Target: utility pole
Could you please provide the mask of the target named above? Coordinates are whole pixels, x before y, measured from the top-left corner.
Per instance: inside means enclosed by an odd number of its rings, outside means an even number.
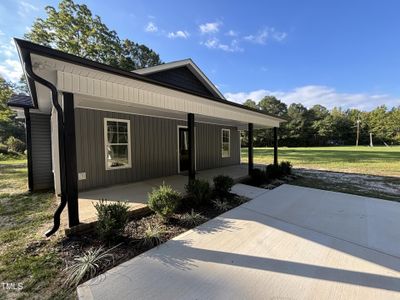
[[[357,132],[356,141],[356,145],[358,148],[359,141],[360,127],[360,121],[358,118],[357,123]]]
[[[370,147],[373,147],[372,132],[371,131],[370,134]]]

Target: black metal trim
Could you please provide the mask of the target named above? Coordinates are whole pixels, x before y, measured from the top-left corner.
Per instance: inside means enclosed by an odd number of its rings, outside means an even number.
[[[253,140],[254,136],[253,131],[253,123],[248,123],[248,172],[250,176],[254,168],[253,151]]]
[[[68,209],[69,227],[77,226],[79,223],[78,190],[77,160],[76,146],[75,129],[74,102],[74,95],[71,93],[63,92],[64,120],[65,148],[65,154],[67,159],[66,170],[67,198]]]
[[[32,164],[32,147],[31,126],[31,120],[30,115],[29,108],[24,108],[25,122],[25,137],[26,141],[27,157],[28,177],[28,188],[31,193],[34,189],[33,167]]]
[[[273,140],[274,145],[273,143],[274,149],[274,164],[275,166],[278,165],[278,140],[277,127],[274,127],[273,130],[274,142]]]
[[[44,46],[33,43],[22,39],[14,38],[16,44],[18,48],[34,53],[61,60],[67,62],[74,63],[83,66],[113,74],[138,80],[171,89],[215,101],[224,104],[265,115],[271,117],[278,119],[276,120],[283,122],[288,120],[284,118],[272,115],[260,110],[249,107],[223,99],[215,97],[205,96],[195,92],[168,84],[157,81],[140,74],[123,70],[121,69],[97,62],[86,59],[70,54]],[[32,93],[35,88],[33,83],[31,90]],[[35,98],[35,107],[37,107],[37,102]],[[30,88],[32,84],[29,82]]]

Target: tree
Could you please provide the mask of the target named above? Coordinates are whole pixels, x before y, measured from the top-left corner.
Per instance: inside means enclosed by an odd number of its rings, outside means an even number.
[[[258,106],[260,109],[268,113],[278,116],[282,117],[287,115],[287,105],[279,100],[274,96],[266,96],[259,102]]]
[[[110,30],[101,20],[99,16],[93,16],[89,8],[85,5],[76,4],[71,0],[62,0],[58,6],[58,10],[50,5],[45,8],[47,15],[46,19],[37,18],[32,26],[31,31],[25,34],[25,38],[42,45],[48,46],[85,58],[103,63],[126,70],[131,71],[135,69],[157,65],[162,63],[158,54],[144,45],[139,44],[127,39],[121,41],[117,34],[114,30]]]
[[[243,104],[244,106],[249,107],[254,109],[258,109],[258,106],[255,101],[251,100],[252,99],[247,99]]]
[[[6,141],[11,135],[19,139],[23,139],[24,135],[24,129],[23,124],[16,119],[16,114],[7,106],[7,102],[14,93],[14,86],[10,83],[0,76],[0,142],[2,143]]]

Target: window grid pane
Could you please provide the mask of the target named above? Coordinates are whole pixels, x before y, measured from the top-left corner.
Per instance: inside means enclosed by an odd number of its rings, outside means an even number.
[[[128,124],[128,122],[109,120],[107,120],[107,127],[106,155],[107,167],[112,168],[119,168],[130,165],[129,150]]]

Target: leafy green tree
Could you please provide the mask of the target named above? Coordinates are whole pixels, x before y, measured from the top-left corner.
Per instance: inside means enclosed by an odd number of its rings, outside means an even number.
[[[251,100],[252,99],[247,99],[243,104],[243,105],[251,108],[256,109],[258,108],[258,106],[255,101]]]
[[[89,8],[85,5],[76,4],[71,0],[62,0],[58,6],[58,10],[50,5],[45,8],[47,15],[46,19],[37,18],[32,26],[31,31],[24,36],[33,42],[48,46],[85,58],[103,63],[130,71],[140,68],[157,65],[162,63],[158,54],[144,45],[139,44],[127,39],[121,41],[116,32],[108,28],[97,15],[93,16]]]
[[[258,106],[260,109],[268,113],[278,116],[283,117],[287,115],[287,105],[281,101],[279,100],[274,96],[266,96],[259,102]]]

